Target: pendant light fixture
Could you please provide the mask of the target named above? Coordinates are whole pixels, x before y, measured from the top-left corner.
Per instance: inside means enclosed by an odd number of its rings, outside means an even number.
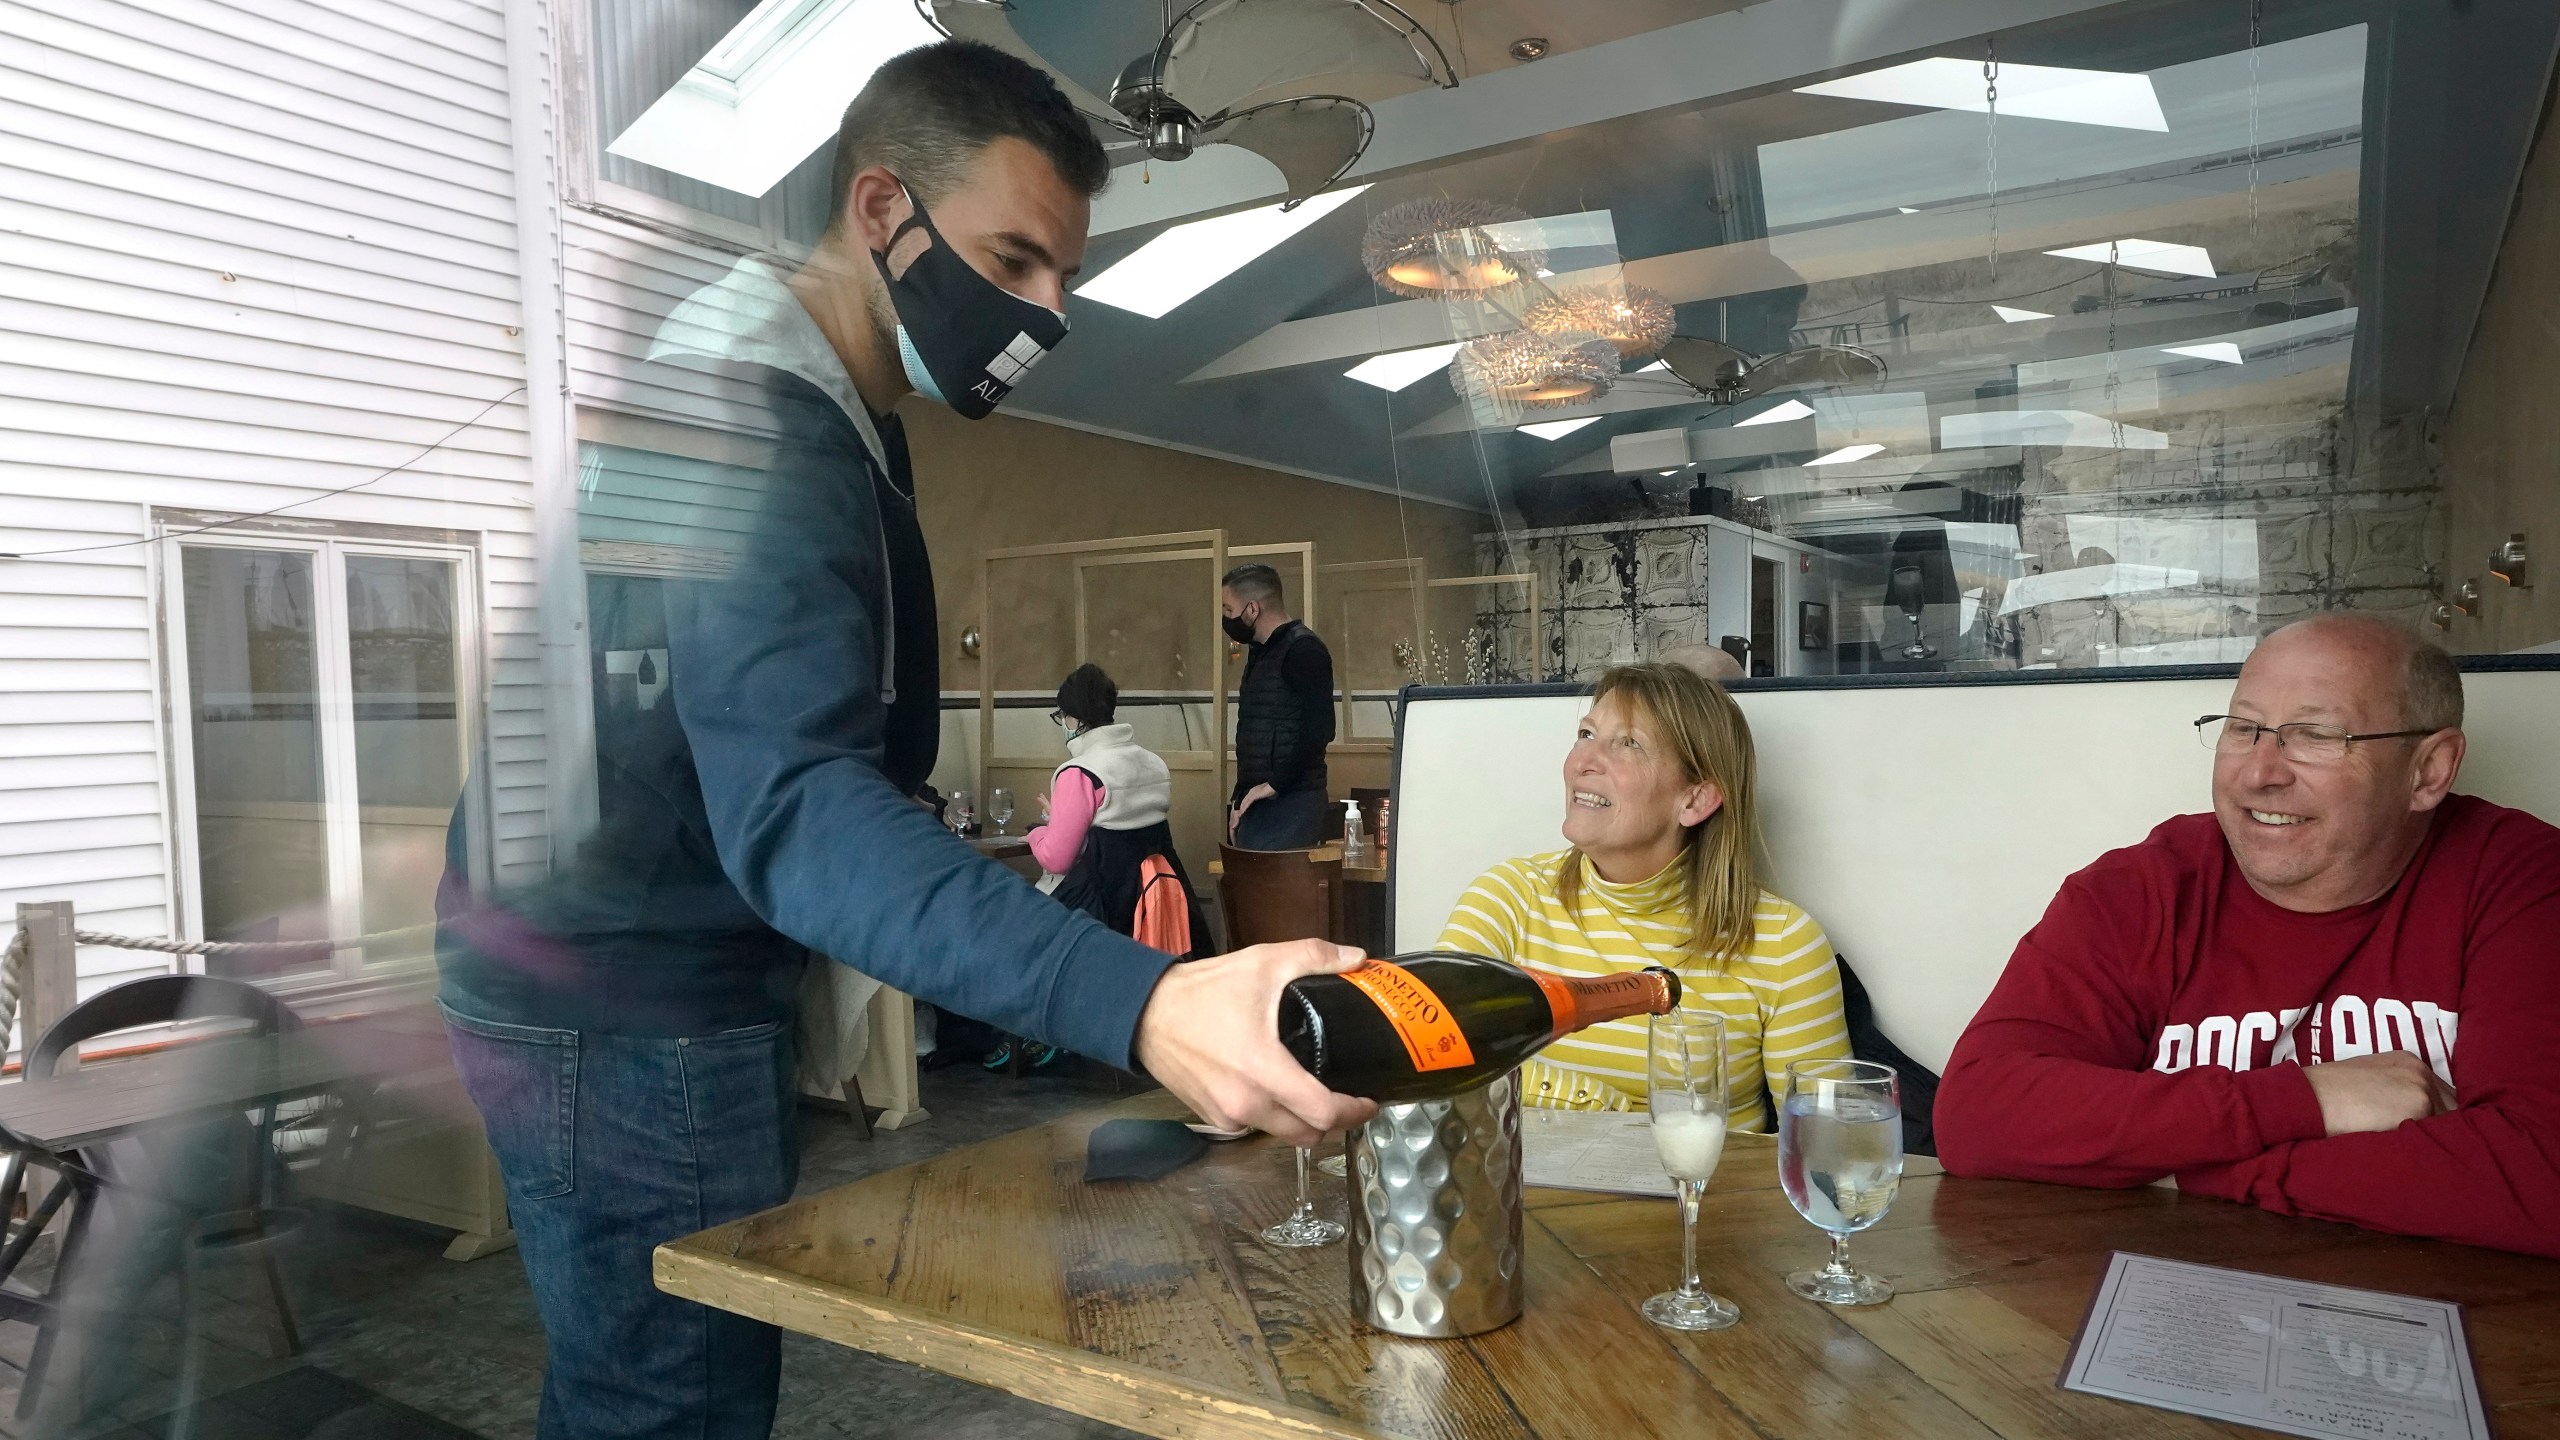
[[[1536,273],[1544,264],[1543,252],[1503,247],[1487,233],[1489,227],[1525,222],[1532,217],[1517,207],[1483,200],[1428,198],[1392,206],[1373,217],[1362,242],[1362,265],[1375,282],[1392,293],[1417,298],[1476,299],[1511,286]]]
[[[1590,284],[1565,288],[1531,305],[1523,315],[1523,324],[1530,330],[1549,337],[1573,330],[1593,334],[1610,341],[1622,361],[1638,362],[1652,358],[1673,335],[1675,319],[1673,308],[1661,294],[1642,287],[1616,284]]]
[[[1459,351],[1451,366],[1451,382],[1462,395],[1474,395],[1526,409],[1560,409],[1607,395],[1619,373],[1618,351],[1607,339],[1587,331],[1561,331],[1548,336],[1525,330],[1476,339]]]

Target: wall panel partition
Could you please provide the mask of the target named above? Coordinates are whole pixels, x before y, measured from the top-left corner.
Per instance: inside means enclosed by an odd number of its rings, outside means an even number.
[[[1998,678],[1898,677],[1860,682],[1743,682],[1734,687],[1759,749],[1761,815],[1774,888],[1811,912],[1872,991],[1882,1025],[1913,1056],[1936,1068],[2062,880],[2109,849],[2137,842],[2162,819],[2208,809],[2212,756],[2196,744],[2190,722],[2226,705],[2237,667],[2167,667],[2089,680],[2050,674]],[[1562,764],[1586,701],[1575,686],[1408,690],[1401,716],[1392,873],[1394,945],[1400,950],[1432,947],[1457,896],[1486,868],[1509,857],[1561,850]],[[2474,661],[2465,677],[2470,751],[2458,788],[2560,822],[2560,763],[2549,742],[2549,716],[2560,707],[2560,661],[2541,658]]]

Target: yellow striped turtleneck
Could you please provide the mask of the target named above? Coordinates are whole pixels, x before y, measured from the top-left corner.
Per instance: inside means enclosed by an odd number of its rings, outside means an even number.
[[[1850,1051],[1834,954],[1818,923],[1792,903],[1764,889],[1754,916],[1754,940],[1745,954],[1715,963],[1690,958],[1681,858],[1646,880],[1613,885],[1585,866],[1577,911],[1569,914],[1558,897],[1556,879],[1571,850],[1503,862],[1481,876],[1457,902],[1438,947],[1480,953],[1560,975],[1590,977],[1661,964],[1681,976],[1685,1005],[1704,1005],[1722,1015],[1726,1024],[1729,1122],[1738,1128],[1767,1130],[1771,1120],[1762,1092],[1781,1093],[1787,1064],[1805,1058],[1846,1058]],[[1647,1022],[1640,1016],[1605,1023],[1560,1040],[1524,1067],[1524,1103],[1559,1108],[1597,1110],[1643,1109],[1646,1091]]]

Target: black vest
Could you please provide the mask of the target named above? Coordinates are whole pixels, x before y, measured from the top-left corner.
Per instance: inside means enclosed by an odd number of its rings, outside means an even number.
[[[1235,793],[1238,797],[1256,785],[1272,781],[1294,758],[1304,756],[1306,768],[1290,789],[1323,792],[1328,782],[1323,753],[1333,738],[1332,694],[1306,695],[1293,690],[1284,677],[1284,659],[1296,646],[1324,644],[1300,621],[1292,620],[1250,651],[1240,684],[1235,746],[1237,761]]]

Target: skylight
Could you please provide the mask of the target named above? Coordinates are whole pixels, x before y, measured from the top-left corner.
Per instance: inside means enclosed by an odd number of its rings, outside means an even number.
[[[1532,435],[1544,440],[1553,441],[1595,422],[1601,417],[1589,416],[1571,419],[1524,424],[1516,427],[1520,432]]]
[[[2130,268],[2190,277],[2213,278],[2219,273],[2204,247],[2132,238],[2042,252],[2055,257],[2121,265]]]
[[[1991,306],[1997,316],[2005,322],[2016,323],[2031,320],[2053,318],[2052,313],[1995,304]]]
[[[761,196],[838,131],[843,109],[879,65],[895,55],[941,38],[910,0],[763,0],[608,146],[610,153],[748,196]]]
[[[1454,342],[1376,355],[1343,372],[1349,378],[1392,392],[1399,391],[1448,365],[1465,342]]]
[[[1848,463],[1865,459],[1883,452],[1886,448],[1883,444],[1868,443],[1847,446],[1805,462],[1806,466],[1819,466]]]
[[[2003,117],[2017,116],[2165,133],[2169,128],[2148,74],[2004,63],[1998,69],[1998,111]],[[1989,110],[1982,61],[1938,56],[1801,88],[1796,92],[1935,109],[1981,112]]]
[[[1278,204],[1173,226],[1075,289],[1074,294],[1150,318],[1159,318],[1365,192],[1365,184],[1322,193],[1285,212]]]
[[[1735,428],[1774,423],[1809,417],[1815,413],[1811,407],[1796,399],[1788,399],[1749,418],[1735,422]]]
[[[2165,353],[2236,365],[2244,363],[2242,352],[2237,342],[2209,342],[2186,346],[2164,347]]]

